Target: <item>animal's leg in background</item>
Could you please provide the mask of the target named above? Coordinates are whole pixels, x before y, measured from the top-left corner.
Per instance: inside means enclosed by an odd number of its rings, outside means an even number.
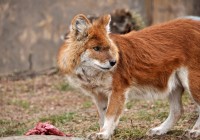
[[[183,92],[183,88],[182,87],[178,87],[170,93],[168,99],[169,99],[170,107],[170,111],[168,117],[160,126],[150,129],[147,133],[147,135],[153,136],[154,135],[161,135],[167,133],[174,125],[180,118],[182,113],[183,113],[182,101],[181,100]]]
[[[106,112],[108,100],[108,97],[105,97],[107,96],[101,93],[100,93],[96,96],[95,96],[94,100],[98,110],[99,117],[99,121],[100,129],[103,127],[104,121],[104,117]]]

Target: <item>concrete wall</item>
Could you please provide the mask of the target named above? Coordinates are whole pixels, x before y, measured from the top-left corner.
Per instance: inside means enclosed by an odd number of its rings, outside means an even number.
[[[58,49],[62,42],[60,38],[66,31],[73,16],[79,13],[97,15],[110,12],[117,8],[125,8],[134,10],[142,15],[145,22],[149,24],[162,22],[179,16],[190,15],[194,13],[193,6],[197,9],[200,7],[198,4],[200,4],[198,0],[0,0],[0,75],[11,74],[15,72],[32,71],[36,72],[48,69],[56,66],[56,54]],[[200,10],[196,10],[196,15],[198,15]]]
[[[178,17],[182,17],[186,15],[200,15],[199,11],[200,5],[200,1],[198,0],[154,0],[152,12],[152,23],[154,24],[170,20]]]

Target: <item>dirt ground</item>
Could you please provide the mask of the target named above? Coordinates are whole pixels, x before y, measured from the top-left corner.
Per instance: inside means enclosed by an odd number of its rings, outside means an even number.
[[[76,137],[85,137],[89,134],[98,130],[98,118],[96,109],[90,98],[75,89],[71,88],[65,81],[65,76],[58,74],[52,75],[45,75],[14,80],[6,77],[0,79],[0,130],[0,137],[7,136],[22,135],[35,126],[37,122],[50,122],[62,131],[68,134],[71,134]],[[183,97],[184,110],[185,112],[181,119],[173,129],[165,135],[151,137],[145,136],[148,129],[156,126],[165,120],[168,114],[168,104],[166,100],[162,101],[161,100],[153,102],[147,101],[141,101],[135,100],[126,104],[128,109],[123,115],[112,139],[142,140],[160,140],[158,139],[167,140],[183,140],[187,139],[184,134],[186,130],[192,127],[197,118],[196,108],[194,103],[189,98],[187,94]]]

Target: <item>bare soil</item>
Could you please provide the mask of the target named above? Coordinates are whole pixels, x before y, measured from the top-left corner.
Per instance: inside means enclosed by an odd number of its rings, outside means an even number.
[[[89,134],[98,130],[98,118],[96,109],[90,98],[75,89],[73,89],[65,82],[65,78],[63,75],[56,74],[52,75],[46,75],[29,78],[13,80],[14,79],[5,77],[0,79],[0,130],[0,137],[18,135],[22,135],[35,126],[37,122],[44,121],[50,122],[64,132],[68,134],[71,134],[76,137],[85,137]],[[153,102],[147,101],[141,101],[135,100],[127,104],[128,111],[125,111],[124,115],[123,115],[112,139],[148,140],[154,139],[157,140],[161,139],[164,140],[184,140],[188,138],[184,135],[186,130],[192,127],[197,118],[196,108],[194,103],[189,98],[186,93],[183,98],[185,112],[181,119],[173,129],[165,135],[150,137],[146,136],[146,132],[152,127],[155,127],[166,119],[168,114],[168,104],[166,100]]]

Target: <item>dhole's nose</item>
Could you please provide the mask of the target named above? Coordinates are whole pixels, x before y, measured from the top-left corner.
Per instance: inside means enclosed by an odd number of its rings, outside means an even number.
[[[116,61],[114,60],[110,60],[109,62],[111,66],[114,66],[116,63]]]

